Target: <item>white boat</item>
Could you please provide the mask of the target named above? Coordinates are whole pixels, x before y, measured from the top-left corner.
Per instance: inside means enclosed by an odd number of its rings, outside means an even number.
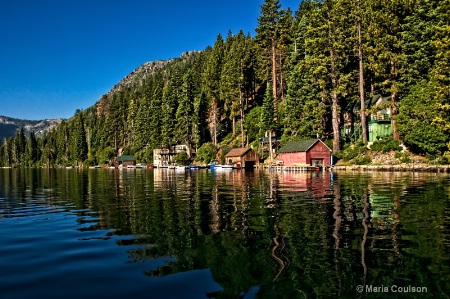
[[[222,169],[231,169],[235,168],[234,165],[221,165],[222,167]]]
[[[176,166],[175,169],[178,170],[185,170],[188,168],[185,166]]]

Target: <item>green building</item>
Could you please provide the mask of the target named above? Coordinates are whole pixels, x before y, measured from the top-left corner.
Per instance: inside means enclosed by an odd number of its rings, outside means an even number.
[[[368,141],[372,142],[378,139],[385,139],[393,136],[393,132],[391,118],[390,102],[391,96],[383,97],[378,94],[365,101],[365,109],[372,112],[367,115],[367,121]],[[351,142],[355,142],[360,139],[362,134],[361,125],[359,121],[359,107],[354,102],[350,108],[346,111],[348,111],[344,116],[344,123],[341,135],[346,138]]]
[[[393,133],[392,124],[390,119],[377,119],[373,120],[368,121],[368,142],[372,142],[379,139],[385,139],[391,137],[392,137]]]

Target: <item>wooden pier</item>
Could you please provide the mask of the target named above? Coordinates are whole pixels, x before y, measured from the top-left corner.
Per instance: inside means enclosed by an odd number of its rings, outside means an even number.
[[[263,168],[269,170],[279,171],[298,172],[318,171],[324,171],[328,168],[324,167],[317,167],[309,165],[305,165],[287,166],[274,166],[264,165]]]

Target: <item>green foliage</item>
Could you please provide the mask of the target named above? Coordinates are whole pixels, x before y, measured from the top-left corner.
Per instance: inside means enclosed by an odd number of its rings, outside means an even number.
[[[224,164],[226,163],[225,159],[225,155],[233,148],[229,147],[222,147],[221,149],[220,158],[219,156],[220,160],[220,164]]]
[[[188,165],[189,161],[189,157],[187,153],[184,151],[182,151],[180,152],[174,156],[174,160],[177,164],[182,165]]]
[[[410,92],[402,100],[398,117],[398,130],[406,146],[413,152],[421,154],[436,155],[440,155],[446,148],[446,144],[449,140],[449,136],[437,125],[434,122],[438,110],[438,104],[434,99],[435,95],[435,90],[432,84],[423,80],[410,88]]]
[[[99,164],[104,164],[109,161],[113,159],[115,156],[116,155],[114,149],[111,147],[105,147],[97,152],[96,158]]]
[[[367,158],[363,158],[367,155],[364,155],[368,152],[367,146],[362,143],[356,143],[358,144],[354,144],[350,145],[346,148],[337,154],[335,154],[336,157],[343,160],[347,162],[351,160],[355,159],[355,161],[361,161],[362,164],[366,164]]]
[[[216,158],[217,149],[215,145],[211,142],[206,142],[208,143],[205,143],[197,150],[195,160],[199,162],[206,163],[204,164],[209,163]]]
[[[370,156],[366,155],[360,155],[362,156],[355,157],[353,161],[355,165],[366,165],[371,163],[371,159]]]
[[[397,159],[399,159],[400,163],[410,163],[411,161],[411,160],[410,156],[408,152],[396,152],[394,157]]]
[[[261,129],[264,131],[270,130],[274,129],[275,125],[274,118],[274,102],[272,90],[272,85],[268,84],[264,97],[264,99],[263,104],[261,108],[260,123]]]
[[[440,164],[446,165],[450,164],[450,152],[448,151],[443,154],[443,155],[440,159]]]
[[[370,148],[374,151],[386,153],[392,151],[400,151],[403,149],[400,145],[400,143],[398,140],[390,139],[382,139],[374,141]]]
[[[253,108],[246,114],[244,123],[245,125],[246,131],[248,138],[250,141],[254,141],[263,136],[261,132],[260,126],[261,106],[257,106]]]

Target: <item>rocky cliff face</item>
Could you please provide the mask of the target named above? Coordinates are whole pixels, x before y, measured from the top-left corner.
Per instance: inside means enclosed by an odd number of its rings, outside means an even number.
[[[33,120],[24,120],[18,119],[2,116],[0,116],[0,144],[2,143],[4,138],[9,138],[14,136],[18,130],[19,130],[23,127],[26,135],[28,135],[33,131],[38,138],[47,132],[48,132],[57,126],[63,121],[59,118],[57,119]]]

